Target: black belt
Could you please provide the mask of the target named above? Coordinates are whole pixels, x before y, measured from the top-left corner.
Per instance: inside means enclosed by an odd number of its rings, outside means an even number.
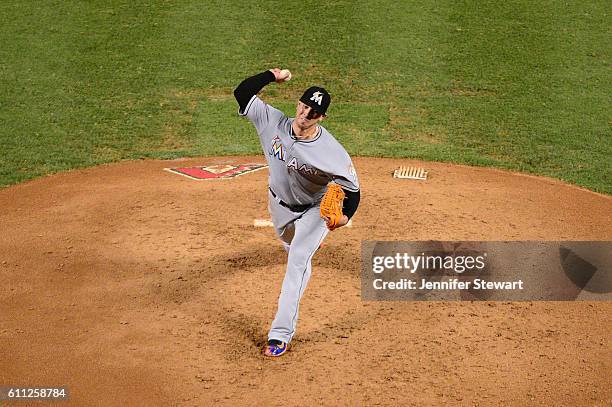
[[[278,202],[279,200],[280,205],[285,207],[294,212],[303,212],[310,208],[313,204],[301,205],[293,205],[295,206],[290,205],[279,199]],[[277,196],[271,188],[269,188],[270,193],[272,194],[274,198],[277,198]]]

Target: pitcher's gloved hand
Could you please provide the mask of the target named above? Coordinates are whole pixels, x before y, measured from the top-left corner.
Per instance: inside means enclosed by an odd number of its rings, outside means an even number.
[[[334,183],[330,183],[325,194],[322,199],[320,206],[320,216],[324,219],[329,230],[333,230],[339,227],[346,225],[348,222],[348,217],[342,213],[343,201],[345,197],[345,194],[340,185]]]

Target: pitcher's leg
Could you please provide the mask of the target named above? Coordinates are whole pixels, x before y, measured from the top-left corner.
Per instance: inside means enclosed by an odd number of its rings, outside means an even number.
[[[291,245],[293,239],[295,234],[295,223],[293,222],[284,226],[281,230],[277,230],[277,235],[282,242],[285,251],[289,252]]]
[[[294,223],[295,231],[289,250],[287,267],[278,303],[278,310],[267,338],[290,342],[294,334],[297,323],[299,308],[299,302],[305,290],[311,275],[311,259],[328,232],[324,222],[320,217],[319,208],[313,207]]]
[[[299,216],[299,215],[280,205],[278,201],[269,193],[269,198],[268,209],[271,216],[275,231],[276,234],[282,242],[284,248],[288,253],[295,231],[294,222]]]

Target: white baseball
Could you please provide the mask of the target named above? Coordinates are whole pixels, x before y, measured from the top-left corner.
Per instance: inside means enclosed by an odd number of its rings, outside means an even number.
[[[281,77],[285,77],[284,80],[284,81],[288,81],[291,80],[292,76],[291,72],[287,69],[283,69],[280,71]]]

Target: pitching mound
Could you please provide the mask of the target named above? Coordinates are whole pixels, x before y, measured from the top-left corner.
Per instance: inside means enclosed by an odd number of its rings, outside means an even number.
[[[260,352],[273,316],[284,271],[285,253],[270,228],[254,228],[253,219],[267,219],[267,170],[222,181],[196,181],[161,170],[166,167],[228,163],[262,163],[262,157],[223,158],[169,162],[155,161],[130,162],[61,174],[0,190],[0,386],[68,386],[71,400],[61,405],[225,405],[541,405],[603,406],[611,403],[610,303],[560,302],[507,303],[362,302],[360,298],[359,259],[362,239],[397,240],[610,240],[612,236],[612,198],[547,179],[488,169],[401,160],[361,158],[355,161],[362,185],[362,202],[351,227],[332,232],[314,259],[313,276],[302,302],[300,322],[292,351],[278,360],[264,359]],[[400,165],[420,165],[430,171],[426,182],[392,179],[391,172]]]

